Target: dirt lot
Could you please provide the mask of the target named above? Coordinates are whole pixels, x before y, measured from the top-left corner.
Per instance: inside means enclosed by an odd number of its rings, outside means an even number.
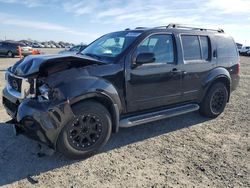
[[[231,100],[223,114],[215,120],[207,119],[200,116],[197,112],[153,123],[126,129],[122,129],[118,134],[114,134],[106,146],[96,155],[85,160],[77,161],[71,161],[66,159],[58,153],[41,158],[37,157],[38,148],[36,143],[22,136],[14,137],[11,127],[3,123],[0,124],[0,186],[13,187],[33,187],[32,182],[27,176],[32,176],[33,179],[38,181],[35,187],[165,187],[250,187],[250,57],[241,57],[241,79],[239,89],[232,94]],[[4,70],[13,64],[17,59],[0,58],[0,89],[4,88]],[[0,104],[1,122],[5,122],[9,118]]]

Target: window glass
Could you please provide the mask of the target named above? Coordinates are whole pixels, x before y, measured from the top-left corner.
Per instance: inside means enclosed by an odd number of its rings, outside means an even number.
[[[116,57],[127,49],[137,38],[142,33],[139,31],[134,32],[128,31],[120,31],[122,32],[117,32],[108,34],[101,37],[89,45],[82,51],[81,50],[81,54],[109,61],[115,60]]]
[[[216,36],[217,47],[217,51],[218,57],[232,57],[237,56],[237,52],[235,44],[232,38],[230,37],[225,36],[221,35],[222,36]]]
[[[174,61],[174,54],[173,39],[172,35],[164,34],[157,34],[149,37],[145,40],[137,47],[136,51],[136,55],[137,55],[141,53],[154,53],[155,57],[155,62],[153,63],[173,63]]]
[[[200,39],[202,51],[202,59],[204,60],[208,60],[209,58],[209,50],[210,52],[209,45],[209,38],[206,36],[200,36]]]
[[[184,56],[184,60],[188,61],[193,60],[201,60],[201,53],[199,41],[198,36],[184,35],[181,36],[181,37],[183,48]]]

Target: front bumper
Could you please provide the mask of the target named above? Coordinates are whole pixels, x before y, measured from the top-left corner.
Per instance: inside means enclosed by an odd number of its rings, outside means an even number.
[[[46,102],[40,102],[34,99],[25,99],[21,101],[10,95],[6,89],[3,90],[3,104],[8,114],[17,122],[16,125],[17,128],[20,129],[23,134],[30,138],[41,142],[55,149],[56,147],[56,142],[61,130],[74,116],[74,114],[68,101],[58,102],[60,103]]]

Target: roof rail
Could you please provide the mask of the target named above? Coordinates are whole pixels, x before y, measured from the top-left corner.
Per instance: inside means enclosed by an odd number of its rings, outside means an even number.
[[[178,28],[189,29],[193,30],[208,31],[212,31],[222,33],[224,33],[224,30],[222,29],[210,29],[206,28],[194,27],[180,24],[176,24],[172,23],[167,26],[164,27],[167,28]],[[162,28],[162,26],[160,27],[156,27],[158,28]]]
[[[134,29],[148,29],[148,27],[137,27]]]

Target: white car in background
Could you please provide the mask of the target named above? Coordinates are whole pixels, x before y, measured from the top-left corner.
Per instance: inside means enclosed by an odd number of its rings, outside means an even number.
[[[66,47],[65,45],[65,50],[67,50],[67,51],[71,49],[71,48],[75,46],[71,45],[67,45]]]
[[[239,53],[242,55],[247,55],[247,52],[250,51],[250,46],[243,46],[240,50],[239,48]]]
[[[57,48],[54,44],[50,44],[51,48]]]

